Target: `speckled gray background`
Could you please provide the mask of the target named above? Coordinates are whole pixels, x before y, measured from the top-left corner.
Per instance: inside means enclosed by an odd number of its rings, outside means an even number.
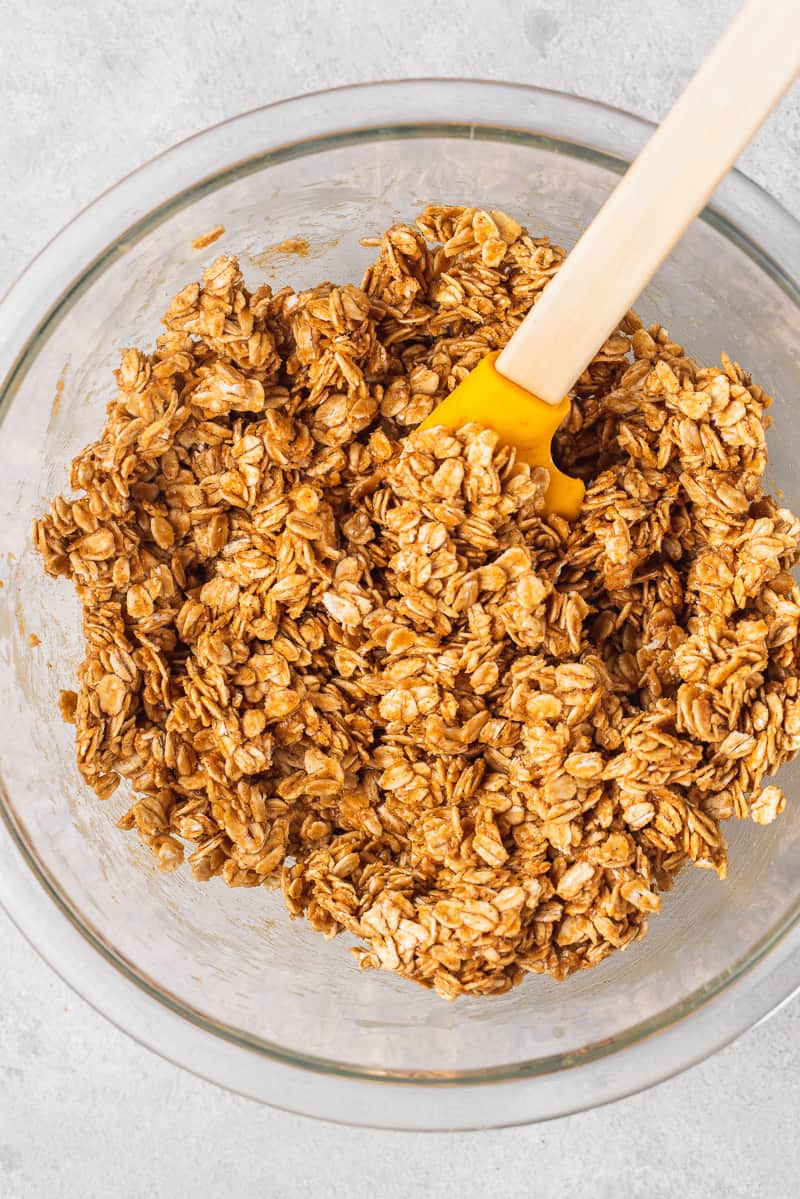
[[[796,1002],[718,1056],[659,1089],[599,1111],[537,1127],[505,1132],[413,1137],[336,1128],[265,1109],[199,1081],[138,1047],[100,1018],[53,975],[5,918],[0,916],[0,1190],[1,1199],[98,1199],[178,1196],[373,1197],[505,1196],[680,1199],[793,1199],[800,1191],[800,1003]],[[241,0],[235,5],[213,2],[0,0],[0,291],[74,212],[128,170],[182,137],[242,110],[306,90],[372,78],[434,74],[478,76],[540,84],[608,101],[652,118],[662,116],[734,9],[735,0],[665,0],[660,4],[620,0],[407,0],[403,5],[374,0]],[[800,209],[800,91],[796,88],[743,159],[744,168],[796,214]]]

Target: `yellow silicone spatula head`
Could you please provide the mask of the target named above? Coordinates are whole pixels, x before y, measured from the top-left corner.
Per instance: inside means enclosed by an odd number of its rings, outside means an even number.
[[[800,70],[800,0],[748,0],[670,113],[642,151],[503,350],[487,356],[422,425],[457,427],[473,420],[495,430],[505,443],[516,447],[522,460],[549,468],[552,480],[545,498],[546,509],[572,519],[578,514],[584,484],[559,472],[551,461],[551,439],[569,410],[568,392],[638,296]]]
[[[545,511],[573,519],[578,515],[585,491],[583,482],[561,472],[552,461],[551,444],[553,436],[570,411],[570,402],[567,397],[557,405],[550,405],[501,374],[496,367],[498,352],[487,355],[419,427],[423,429],[439,426],[454,429],[475,422],[493,429],[504,444],[515,446],[519,459],[533,466],[544,466],[550,471],[551,479],[545,498]]]

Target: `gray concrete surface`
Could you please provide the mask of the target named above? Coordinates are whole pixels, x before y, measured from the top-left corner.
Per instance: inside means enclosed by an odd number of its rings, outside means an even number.
[[[179,1196],[381,1196],[590,1196],[594,1199],[741,1198],[789,1199],[800,1191],[800,1004],[796,1002],[718,1056],[658,1089],[599,1111],[538,1127],[495,1133],[417,1137],[335,1128],[258,1107],[189,1076],[130,1042],[71,993],[38,958],[4,916],[0,918],[0,1193],[3,1199]],[[620,0],[446,0],[392,4],[379,0],[240,0],[236,3],[84,0],[80,3],[0,0],[0,290],[77,209],[135,165],[194,131],[247,108],[309,89],[366,79],[426,74],[480,76],[541,84],[605,100],[656,119],[663,114],[737,5],[731,0],[664,0],[659,4]],[[800,208],[800,95],[796,88],[744,158],[744,168],[796,214]]]

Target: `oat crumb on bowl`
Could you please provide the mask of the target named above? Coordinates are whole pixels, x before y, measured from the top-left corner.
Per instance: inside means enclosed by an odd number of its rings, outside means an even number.
[[[61,690],[59,698],[59,708],[62,718],[65,723],[75,724],[78,701],[78,694],[72,690]]]
[[[310,245],[307,239],[300,237],[292,237],[283,241],[278,244],[277,249],[280,253],[295,254],[304,257],[309,255]]]
[[[196,880],[222,876],[230,886],[281,886],[287,907],[326,936],[353,933],[361,967],[393,970],[448,997],[504,992],[531,971],[566,977],[640,938],[677,874],[687,863],[727,872],[722,822],[733,816],[769,823],[786,804],[781,788],[763,781],[800,749],[799,593],[790,573],[799,556],[800,521],[763,490],[768,398],[735,363],[701,368],[664,331],[629,314],[577,383],[571,420],[558,436],[559,465],[588,482],[584,508],[574,524],[540,514],[546,474],[522,464],[485,428],[414,430],[486,352],[502,347],[564,259],[564,252],[499,211],[432,205],[415,224],[388,229],[360,286],[248,291],[235,259],[223,257],[174,297],[153,354],[124,350],[105,430],[72,464],[70,497],[57,497],[34,531],[47,571],[72,578],[82,604],[86,646],[75,707],[62,696],[62,714],[75,719],[79,769],[101,799],[127,778],[136,794],[121,827],[137,831],[167,871],[187,861]]]
[[[199,250],[211,245],[224,235],[225,231],[225,225],[219,224],[212,229],[196,238],[192,242],[192,250]]]

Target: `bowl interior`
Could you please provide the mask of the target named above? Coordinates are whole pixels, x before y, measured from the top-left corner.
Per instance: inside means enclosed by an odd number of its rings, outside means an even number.
[[[170,297],[224,250],[238,253],[247,281],[304,286],[324,279],[357,281],[372,252],[357,241],[415,213],[428,202],[472,203],[509,210],[536,233],[570,246],[617,181],[617,165],[570,143],[487,130],[471,138],[465,125],[435,130],[373,131],[247,161],[151,216],[122,242],[110,247],[60,301],[46,333],[40,335],[6,412],[0,440],[0,515],[4,531],[0,578],[0,689],[4,802],[28,853],[91,937],[122,961],[143,985],[200,1020],[263,1050],[362,1071],[439,1074],[536,1072],[603,1046],[618,1045],[696,1002],[757,955],[794,912],[799,898],[800,805],[792,805],[771,828],[730,825],[731,869],[726,884],[700,869],[685,872],[644,942],[561,985],[535,976],[504,998],[447,1003],[388,975],[359,972],[343,940],[326,943],[302,922],[290,923],[279,896],[263,889],[229,891],[219,879],[201,887],[184,872],[162,876],[146,848],[114,826],[127,801],[119,794],[102,805],[81,785],[73,762],[72,727],[62,724],[57,707],[59,691],[72,686],[81,648],[77,603],[67,582],[46,579],[30,546],[30,521],[65,484],[69,460],[100,428],[121,346],[151,344]],[[788,411],[797,377],[795,301],[739,233],[708,217],[696,221],[638,306],[645,320],[662,320],[698,359],[714,363],[726,349],[775,397],[770,476],[790,507],[800,503],[796,429]],[[227,230],[219,243],[197,252],[191,240],[221,221]],[[281,251],[280,242],[301,235],[310,245],[306,256]],[[798,768],[791,767],[781,777],[790,794],[797,788]]]

